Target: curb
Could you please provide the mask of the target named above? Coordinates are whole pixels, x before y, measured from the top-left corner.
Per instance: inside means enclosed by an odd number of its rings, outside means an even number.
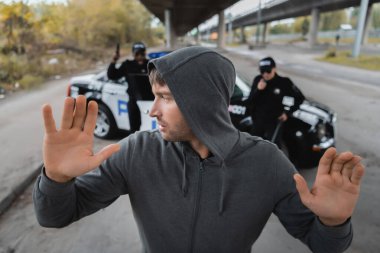
[[[11,190],[11,192],[4,198],[0,201],[0,216],[6,212],[10,207],[15,200],[24,192],[26,188],[30,186],[30,185],[36,178],[39,175],[43,164],[41,163],[38,167],[31,172],[25,179],[21,181],[21,183]]]

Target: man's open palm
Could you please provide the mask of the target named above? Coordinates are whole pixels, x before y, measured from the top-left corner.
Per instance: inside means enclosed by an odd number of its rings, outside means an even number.
[[[66,98],[65,100],[60,129],[57,130],[50,105],[44,105],[42,109],[45,129],[45,134],[43,146],[43,156],[46,175],[53,180],[59,182],[65,182],[75,177],[79,176],[88,172],[100,165],[103,161],[119,150],[120,146],[117,144],[112,144],[104,148],[96,154],[93,154],[93,132],[95,128],[98,108],[96,102],[91,101],[87,104],[85,96],[78,96],[75,101],[73,98]]]
[[[299,194],[304,205],[316,214],[324,224],[332,226],[341,224],[352,215],[358,199],[360,190],[360,182],[364,174],[364,167],[361,163],[361,158],[349,152],[344,152],[337,155],[335,148],[330,148],[325,153],[321,159],[318,168],[316,179],[311,190],[308,189],[306,182],[301,175],[297,174],[294,177]]]

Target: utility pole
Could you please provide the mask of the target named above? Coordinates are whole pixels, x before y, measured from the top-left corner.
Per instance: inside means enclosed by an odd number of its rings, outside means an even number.
[[[232,42],[233,35],[232,32],[232,14],[230,13],[227,15],[228,19],[228,43],[231,44]]]
[[[257,14],[257,21],[256,38],[256,45],[259,45],[260,41],[260,33],[261,17],[261,0],[259,0],[259,2]]]
[[[172,31],[171,30],[172,27],[171,22],[171,11],[168,9],[166,9],[164,13],[165,17],[165,26],[166,44],[166,48],[170,49],[173,45],[171,43],[172,40],[171,35]]]

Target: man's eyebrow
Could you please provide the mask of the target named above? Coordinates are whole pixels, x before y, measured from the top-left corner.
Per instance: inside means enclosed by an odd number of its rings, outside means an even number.
[[[172,98],[172,93],[170,92],[165,91],[161,92],[163,91],[157,91],[159,92],[154,92],[158,95],[162,95],[171,96]]]

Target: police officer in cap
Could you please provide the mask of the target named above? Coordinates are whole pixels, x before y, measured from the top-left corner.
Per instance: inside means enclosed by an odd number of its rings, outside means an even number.
[[[136,101],[144,96],[153,97],[150,90],[150,85],[148,91],[139,85],[146,85],[146,83],[141,83],[141,80],[145,80],[148,81],[147,72],[147,66],[148,60],[146,57],[146,46],[141,42],[137,42],[132,45],[132,53],[135,59],[131,60],[125,60],[117,69],[116,64],[120,56],[119,50],[116,50],[114,57],[108,68],[107,74],[109,79],[113,80],[117,80],[121,78],[121,77],[125,77],[128,83],[128,87],[127,92],[129,96],[128,106],[128,110],[130,125],[130,130],[132,133],[139,130],[141,125],[141,120],[140,111],[137,105]],[[150,94],[141,94],[141,90],[145,90],[144,92]]]
[[[274,142],[274,143],[279,144],[281,135],[281,127],[283,122],[287,121],[290,115],[297,110],[304,100],[304,96],[301,91],[297,88],[289,78],[278,75],[276,71],[276,64],[272,57],[267,57],[259,61],[259,68],[260,74],[255,77],[253,81],[252,87],[248,101],[253,121],[253,128],[250,134],[255,135]]]

